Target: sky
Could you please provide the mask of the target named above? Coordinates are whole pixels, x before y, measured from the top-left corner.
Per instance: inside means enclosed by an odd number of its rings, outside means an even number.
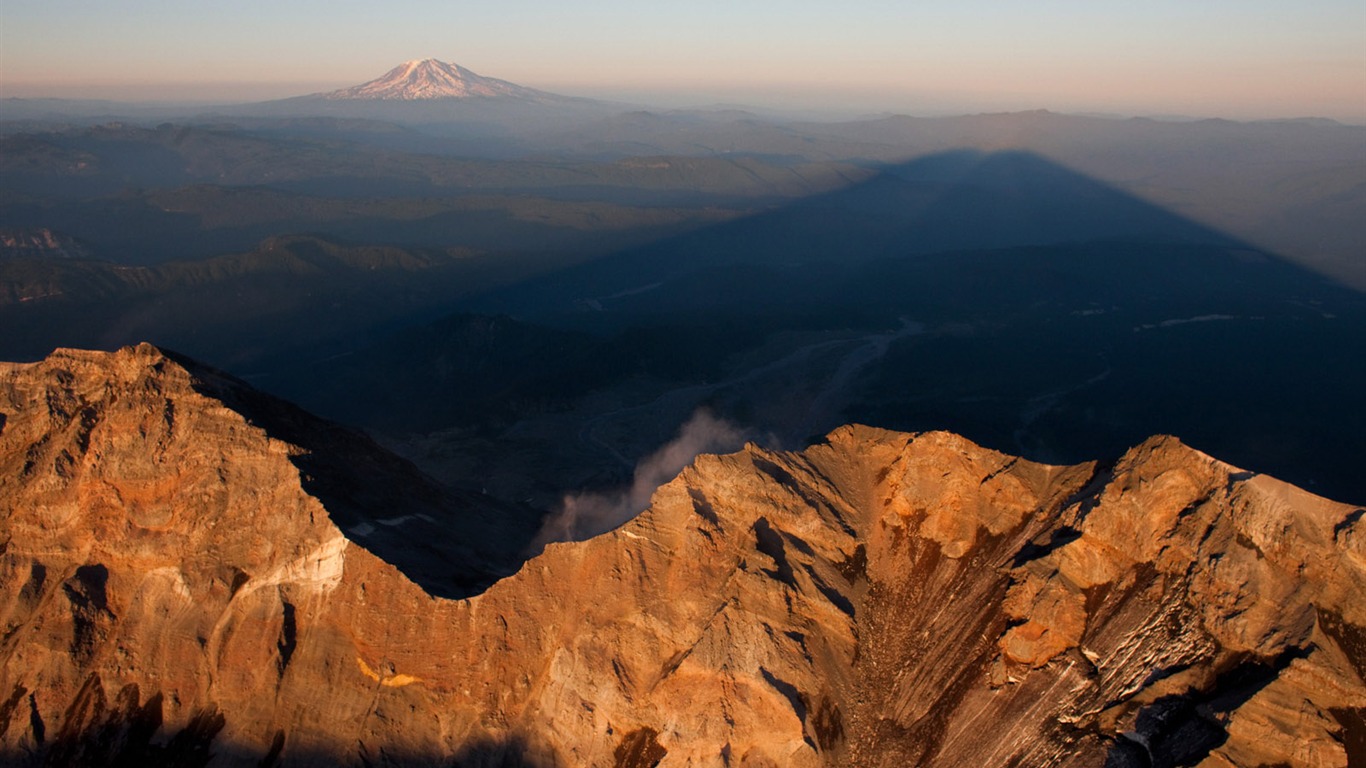
[[[458,0],[375,0],[362,4],[333,0],[243,0],[207,3],[182,0],[0,0],[0,97],[107,98],[121,100],[243,101],[290,96],[359,84],[409,59],[433,57],[520,84],[571,95],[616,98],[669,105],[731,103],[778,107],[923,114],[1048,108],[1059,111],[1251,119],[1314,116],[1366,124],[1366,0],[1035,0],[1028,2],[894,0],[726,0],[656,3],[620,0],[462,2]]]

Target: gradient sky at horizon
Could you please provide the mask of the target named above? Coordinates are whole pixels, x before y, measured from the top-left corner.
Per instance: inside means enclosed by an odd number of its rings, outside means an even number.
[[[307,0],[241,0],[233,4],[124,0],[118,4],[73,0],[5,0],[0,7],[0,96],[135,99],[251,100],[296,95],[368,81],[407,59],[432,57],[461,64],[479,73],[561,93],[671,103],[742,102],[768,106],[922,113],[1025,109],[1255,118],[1321,116],[1366,124],[1366,2],[1358,0],[1149,0],[1143,4],[1072,0],[1038,0],[1028,3],[965,0],[952,4],[856,0],[841,5],[807,0],[704,0],[671,4],[594,0],[570,4],[523,0],[476,4],[414,0],[353,4]]]

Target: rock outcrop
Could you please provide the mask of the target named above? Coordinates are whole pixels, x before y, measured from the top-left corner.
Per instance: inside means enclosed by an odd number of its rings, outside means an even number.
[[[904,434],[847,426],[800,453],[749,447],[731,456],[704,456],[656,493],[650,509],[619,529],[585,542],[553,544],[505,579],[522,513],[478,497],[453,498],[358,436],[311,419],[226,377],[145,346],[110,354],[60,351],[41,363],[0,368],[0,757],[19,764],[637,766],[1177,766],[1346,766],[1366,753],[1366,512],[1221,463],[1168,437],[1152,438],[1110,465],[1047,466],[999,454],[947,433]]]

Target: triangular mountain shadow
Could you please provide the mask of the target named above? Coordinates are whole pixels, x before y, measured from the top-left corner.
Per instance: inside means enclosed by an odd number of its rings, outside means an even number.
[[[591,314],[602,310],[659,314],[677,310],[669,289],[676,283],[709,282],[719,293],[739,289],[730,302],[738,312],[786,303],[775,295],[802,281],[802,270],[822,272],[822,280],[848,272],[856,264],[932,254],[1095,243],[1140,244],[1151,246],[1200,245],[1254,254],[1266,264],[1280,261],[1237,239],[1192,221],[1027,151],[984,152],[965,150],[932,155],[884,168],[870,179],[842,189],[803,199],[775,210],[627,251],[501,291],[466,305],[470,309],[540,320],[611,327]],[[1288,264],[1266,283],[1285,288],[1287,283],[1321,285],[1325,279]],[[755,268],[775,280],[767,292]],[[708,273],[707,281],[696,280],[698,273]],[[706,299],[704,303],[715,309],[717,301]]]
[[[849,421],[908,431],[947,429],[986,445],[1041,461],[1070,463],[1119,452],[1155,433],[1170,433],[1249,470],[1270,473],[1333,498],[1366,499],[1361,434],[1366,431],[1366,355],[1366,300],[1360,294],[1240,241],[1027,152],[941,153],[887,168],[870,180],[757,215],[660,241],[461,303],[458,315],[396,334],[344,357],[281,373],[271,381],[288,396],[327,415],[393,434],[434,433],[453,428],[481,436],[464,453],[499,471],[536,459],[536,494],[549,499],[584,485],[609,484],[660,445],[699,406],[791,447]],[[428,467],[454,484],[469,465]],[[517,448],[499,438],[513,424],[524,444]],[[563,476],[547,470],[551,461],[567,466]]]
[[[1209,452],[1337,498],[1366,498],[1357,468],[1366,458],[1359,436],[1366,428],[1366,356],[1366,300],[1360,293],[1241,241],[1026,151],[940,153],[886,168],[867,181],[757,215],[654,243],[496,292],[461,305],[464,310],[507,314],[526,322],[589,331],[616,342],[620,359],[639,359],[653,347],[705,336],[697,329],[723,329],[709,357],[763,367],[780,360],[802,342],[772,341],[785,331],[844,332],[872,344],[867,350],[760,381],[736,369],[678,378],[716,412],[793,445],[851,420],[907,431],[942,429],[1036,460],[1068,463],[1117,452],[1153,433],[1174,433]],[[821,415],[809,419],[802,396],[820,389]],[[924,330],[877,341],[912,321]],[[763,340],[771,342],[765,361],[751,355]]]

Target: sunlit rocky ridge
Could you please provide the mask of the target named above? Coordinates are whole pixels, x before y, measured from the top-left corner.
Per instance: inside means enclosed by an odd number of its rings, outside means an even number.
[[[385,563],[346,531],[366,515],[391,520],[424,503],[451,512],[450,527],[484,532],[448,560],[452,571],[497,573],[496,557],[478,562],[480,546],[496,542],[502,510],[468,497],[454,509],[396,484],[343,511],[336,477],[308,471],[327,462],[299,448],[323,422],[244,416],[270,412],[243,383],[146,345],[109,354],[61,350],[40,363],[0,367],[0,498],[6,499],[0,586],[0,750],[16,764],[693,765],[1347,765],[1361,755],[1366,568],[1361,511],[1220,462],[1169,437],[1154,437],[1108,465],[1047,466],[1005,456],[948,433],[903,434],[852,425],[799,452],[772,451],[752,443],[736,454],[703,457],[655,493],[650,509],[618,529],[585,542],[556,544],[465,599],[434,599],[406,576],[402,546]],[[347,459],[359,467],[385,462],[378,448],[350,446]],[[395,464],[389,477],[421,484]]]

